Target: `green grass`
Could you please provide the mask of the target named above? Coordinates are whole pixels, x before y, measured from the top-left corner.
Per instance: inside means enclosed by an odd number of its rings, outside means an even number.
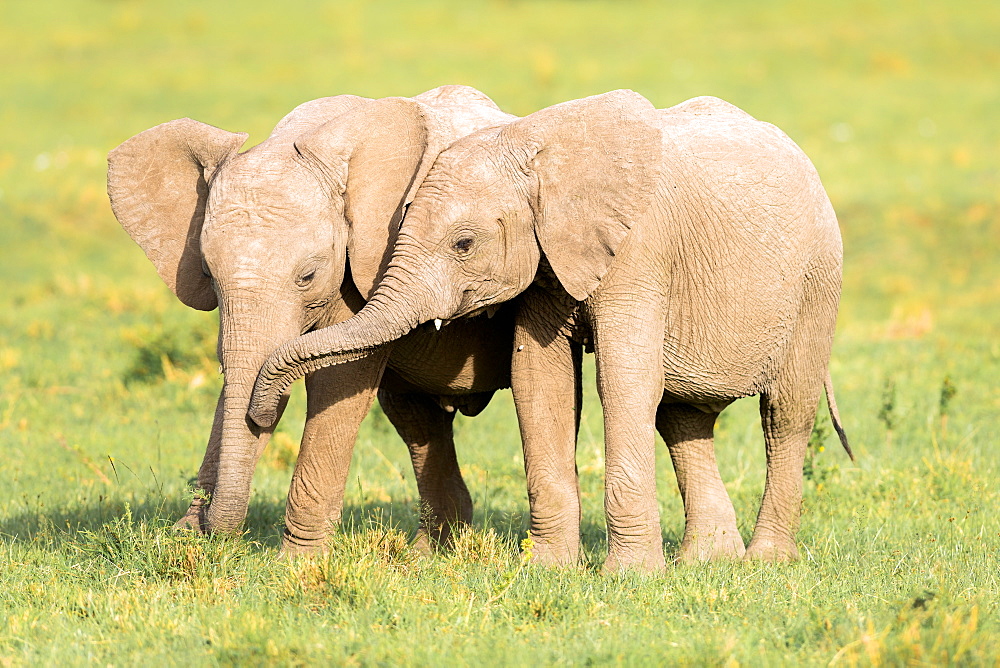
[[[671,3],[550,0],[298,3],[163,3],[65,1],[0,4],[0,480],[0,665],[69,663],[487,664],[494,663],[996,664],[999,660],[1000,468],[1000,241],[999,6],[990,3],[778,2]],[[522,551],[527,509],[516,425],[509,394],[501,394],[480,418],[458,420],[459,456],[476,505],[475,525],[451,553],[420,559],[407,546],[417,526],[416,492],[405,449],[378,410],[363,425],[350,474],[343,531],[324,560],[277,561],[277,538],[303,413],[301,389],[258,469],[245,538],[211,539],[174,534],[168,527],[187,504],[220,383],[212,358],[216,316],[187,310],[174,299],[112,217],[104,192],[104,155],[122,140],[157,123],[187,115],[262,140],[279,117],[304,100],[347,92],[371,96],[411,95],[443,83],[471,83],[514,114],[620,87],[634,88],[662,107],[699,94],[716,94],[785,129],[814,158],[840,216],[846,249],[844,297],[831,371],[858,460],[852,465],[838,448],[825,415],[807,467],[799,563],[676,567],[660,577],[603,576],[602,443],[598,402],[590,390],[579,449],[586,565],[556,572],[526,566]],[[717,431],[719,461],[746,537],[751,532],[763,482],[763,444],[752,400],[724,412]],[[666,550],[675,551],[684,523],[669,459],[661,447],[658,478]]]

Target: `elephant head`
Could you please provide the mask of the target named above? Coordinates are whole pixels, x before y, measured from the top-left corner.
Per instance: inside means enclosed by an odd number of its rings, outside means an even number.
[[[220,310],[218,352],[225,379],[212,437],[219,439],[218,467],[204,524],[209,531],[234,531],[245,517],[255,463],[271,432],[246,420],[253,379],[268,353],[285,340],[345,318],[362,306],[387,264],[404,209],[439,151],[463,134],[512,119],[483,94],[465,86],[446,86],[413,98],[367,99],[346,94],[305,103],[283,118],[266,141],[243,153],[238,152],[248,135],[229,132],[189,119],[174,120],[136,135],[109,153],[108,190],[115,216],[156,267],[159,274],[182,302],[198,310]]]
[[[251,418],[262,427],[273,423],[280,397],[294,379],[314,369],[355,359],[425,323],[474,315],[516,296],[535,280],[543,256],[565,290],[576,300],[584,300],[596,289],[637,216],[644,212],[655,189],[663,156],[659,129],[643,120],[655,110],[646,99],[629,90],[616,92],[556,105],[499,128],[483,130],[456,142],[441,154],[417,192],[403,222],[389,268],[368,305],[350,321],[306,334],[279,347],[261,370],[251,404]]]

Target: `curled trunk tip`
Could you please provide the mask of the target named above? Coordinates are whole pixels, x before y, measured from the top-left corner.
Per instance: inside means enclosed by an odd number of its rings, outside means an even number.
[[[279,402],[291,383],[307,374],[322,368],[354,361],[367,357],[383,346],[405,335],[421,323],[433,319],[437,314],[425,306],[430,299],[425,295],[397,291],[391,274],[386,276],[375,295],[361,311],[347,320],[326,328],[307,333],[283,344],[268,357],[258,374],[250,400],[248,413],[251,420],[262,428],[270,427],[275,421]],[[394,294],[394,298],[388,306],[383,294]]]
[[[277,407],[282,397],[294,381],[318,369],[359,360],[373,353],[379,346],[370,346],[335,354],[324,354],[320,356],[303,353],[300,344],[310,335],[305,335],[298,339],[285,343],[269,356],[258,374],[250,401],[248,413],[251,420],[262,428],[268,428],[277,420]]]

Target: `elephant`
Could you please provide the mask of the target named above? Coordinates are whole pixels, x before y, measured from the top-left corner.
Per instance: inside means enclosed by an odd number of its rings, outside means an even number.
[[[656,431],[664,438],[675,468],[685,510],[685,529],[677,559],[684,561],[730,558],[785,560],[796,559],[804,456],[823,390],[841,443],[853,459],[834,398],[828,366],[840,295],[842,244],[836,216],[813,165],[798,146],[780,130],[719,99],[702,96],[661,111],[633,91],[616,91],[549,107],[504,126],[472,133],[443,151],[420,186],[403,221],[389,266],[369,304],[350,320],[282,343],[259,372],[249,414],[260,425],[271,424],[282,389],[303,373],[365,358],[396,338],[429,322],[454,324],[517,297],[511,376],[525,459],[534,559],[547,564],[574,564],[580,557],[580,502],[574,451],[580,416],[582,351],[593,351],[605,425],[606,471],[605,490],[608,548],[605,571],[665,568],[654,468]],[[717,415],[736,399],[758,395],[767,459],[765,488],[752,538],[745,547],[715,459],[713,435]]]
[[[203,310],[219,309],[218,355],[224,380],[204,458],[197,477],[198,494],[176,526],[204,532],[236,532],[247,514],[254,468],[274,428],[262,429],[247,420],[248,401],[258,369],[274,346],[306,331],[345,320],[363,307],[388,261],[404,208],[439,152],[456,139],[475,130],[512,121],[487,95],[467,86],[448,85],[408,98],[369,99],[345,94],[303,103],[282,119],[265,141],[245,152],[238,151],[249,135],[225,131],[190,119],[170,121],[132,137],[109,153],[108,192],[115,216],[156,267],[158,274],[184,305]],[[496,390],[508,387],[514,312],[506,307],[493,318],[469,319],[453,331],[418,330],[353,368],[317,370],[306,379],[307,418],[287,500],[282,552],[292,554],[321,550],[332,526],[340,520],[347,473],[359,425],[378,395],[383,410],[409,448],[423,508],[417,544],[425,549],[449,541],[452,526],[471,521],[472,502],[456,459],[452,428],[455,410],[472,416],[484,409]]]

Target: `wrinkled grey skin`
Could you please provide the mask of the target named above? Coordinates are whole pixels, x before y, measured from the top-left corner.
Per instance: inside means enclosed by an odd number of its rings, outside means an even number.
[[[655,432],[668,444],[685,505],[686,523],[679,560],[747,557],[780,561],[796,557],[804,453],[824,386],[845,448],[827,368],[840,292],[842,245],[835,215],[811,162],[785,134],[718,99],[701,97],[660,112],[631,91],[619,91],[544,109],[506,126],[470,135],[443,152],[422,184],[404,220],[389,269],[369,303],[354,319],[282,345],[260,372],[251,406],[253,420],[269,425],[281,388],[304,371],[359,358],[431,319],[453,320],[518,296],[511,380],[523,439],[535,559],[560,565],[578,561],[580,505],[574,455],[580,400],[580,357],[586,347],[596,353],[598,388],[605,418],[608,569],[659,570],[664,564],[654,470]],[[759,394],[767,457],[767,481],[753,537],[746,550],[715,461],[712,431],[719,412],[737,398]]]
[[[260,429],[245,417],[254,378],[266,357],[278,344],[312,329],[343,321],[361,309],[388,261],[403,209],[440,150],[464,134],[513,120],[482,93],[466,86],[445,86],[412,98],[368,99],[346,95],[305,102],[282,120],[265,142],[243,153],[237,152],[247,137],[184,118],[161,125],[128,140],[109,154],[109,194],[116,216],[182,302],[201,310],[221,309],[218,353],[225,379],[197,484],[211,501],[196,498],[178,525],[201,531],[236,531],[246,515],[254,467],[274,428]],[[439,334],[430,328],[414,332],[355,366],[319,370],[307,377],[308,415],[288,497],[283,545],[285,553],[320,549],[332,525],[339,521],[347,472],[357,430],[377,394],[384,411],[410,449],[423,505],[420,546],[447,540],[452,524],[471,521],[472,505],[455,457],[451,423],[456,409],[473,416],[485,407],[495,390],[508,386],[513,315],[503,310],[495,319],[478,318]]]

